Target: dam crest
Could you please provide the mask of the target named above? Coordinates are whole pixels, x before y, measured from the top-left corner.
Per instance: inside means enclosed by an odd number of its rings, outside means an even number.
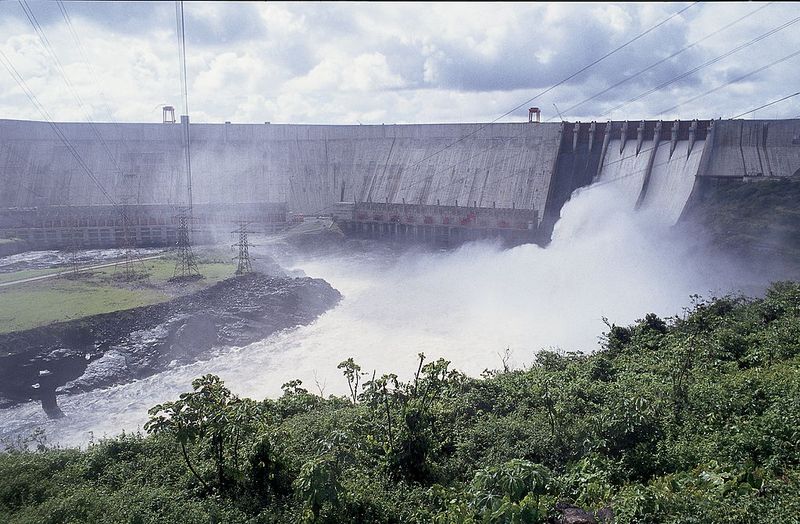
[[[694,195],[713,180],[753,180],[791,176],[800,171],[800,120],[723,120],[460,124],[350,125],[158,123],[96,124],[0,120],[0,234],[44,247],[63,247],[77,230],[84,245],[120,245],[123,226],[116,210],[124,202],[135,228],[137,245],[173,244],[177,222],[174,209],[185,204],[184,127],[190,127],[193,198],[199,236],[230,229],[230,222],[246,220],[261,232],[278,231],[300,215],[333,215],[347,234],[395,237],[445,243],[497,235],[511,242],[547,243],[562,206],[576,189],[595,183],[615,184],[623,196],[620,206],[649,210],[675,224]]]

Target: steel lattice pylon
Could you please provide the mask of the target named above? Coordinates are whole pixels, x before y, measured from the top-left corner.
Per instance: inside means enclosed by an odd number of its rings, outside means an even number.
[[[73,278],[79,276],[79,267],[78,252],[81,247],[83,236],[82,232],[79,228],[79,221],[76,217],[71,220],[71,223],[69,251],[69,264],[70,268],[68,274],[66,275]]]
[[[253,232],[246,230],[248,223],[240,220],[238,229],[232,233],[238,233],[238,242],[231,247],[238,247],[238,256],[232,258],[238,261],[237,268],[235,274],[237,275],[241,275],[252,272],[251,258],[249,254],[249,247],[254,246],[248,242],[248,234]]]
[[[183,212],[177,216],[179,222],[177,230],[176,246],[177,258],[172,279],[173,281],[190,280],[197,280],[203,278],[198,269],[195,255],[192,250],[189,225],[191,218],[187,213]]]
[[[136,233],[133,229],[133,223],[134,213],[130,201],[133,197],[127,193],[121,198],[122,202],[121,208],[122,222],[122,242],[121,246],[124,251],[123,260],[120,262],[123,267],[122,278],[128,282],[142,278],[147,276],[147,272],[143,262],[135,252],[137,242],[136,237]],[[115,265],[115,273],[118,268],[119,264]]]

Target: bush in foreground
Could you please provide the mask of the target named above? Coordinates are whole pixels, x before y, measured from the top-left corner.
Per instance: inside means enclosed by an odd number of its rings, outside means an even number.
[[[198,378],[180,399],[152,408],[146,435],[123,435],[91,445],[87,450],[8,451],[0,456],[0,519],[4,522],[247,522],[258,523],[331,522],[510,523],[557,522],[568,518],[623,523],[676,522],[798,522],[800,514],[800,284],[779,282],[760,300],[729,296],[705,301],[698,298],[684,317],[664,320],[650,314],[630,326],[609,326],[601,351],[591,355],[542,351],[528,370],[487,371],[482,378],[471,378],[451,369],[446,360],[427,361],[421,354],[412,379],[404,383],[395,375],[367,376],[351,358],[340,365],[352,393],[346,397],[310,395],[298,380],[286,384],[281,398],[258,401],[236,397],[215,375]]]

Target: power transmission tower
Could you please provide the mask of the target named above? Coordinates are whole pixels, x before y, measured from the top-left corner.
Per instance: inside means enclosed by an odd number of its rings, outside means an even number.
[[[138,193],[138,175],[134,173],[123,173],[123,193],[120,197],[120,211],[122,223],[122,239],[121,246],[123,250],[123,258],[120,263],[115,264],[114,270],[116,275],[118,268],[122,265],[121,277],[124,281],[129,282],[145,277],[147,273],[144,264],[135,251],[137,241],[135,228],[138,222],[134,207],[130,203],[135,200],[139,204]]]
[[[238,256],[232,258],[238,261],[237,267],[235,275],[242,275],[252,272],[251,258],[249,254],[249,247],[254,246],[248,242],[248,234],[254,232],[246,230],[248,223],[244,221],[238,221],[239,229],[231,233],[238,233],[238,242],[231,247],[238,247]]]
[[[179,57],[181,88],[184,106],[184,113],[181,117],[181,125],[183,133],[186,175],[187,199],[187,206],[180,208],[178,217],[179,223],[177,233],[177,259],[172,281],[198,280],[204,278],[197,266],[196,259],[192,249],[192,238],[189,224],[193,222],[192,174],[191,167],[191,149],[186,62],[185,33],[183,1],[175,3],[176,9],[177,33],[179,48]]]
[[[198,280],[203,278],[199,271],[197,264],[196,257],[193,252],[191,243],[189,222],[191,221],[190,210],[188,214],[186,209],[183,207],[177,217],[179,221],[177,231],[176,246],[177,258],[173,274],[171,281],[177,281]]]
[[[71,219],[70,236],[70,242],[68,247],[69,257],[69,271],[64,275],[68,278],[76,278],[79,274],[79,269],[78,252],[81,248],[82,232],[79,228],[79,218],[76,216]]]

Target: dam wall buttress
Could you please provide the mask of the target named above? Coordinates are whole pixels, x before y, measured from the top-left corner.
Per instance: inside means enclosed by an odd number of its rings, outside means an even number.
[[[331,214],[339,203],[349,203],[353,222],[366,222],[358,231],[432,231],[431,236],[451,235],[457,228],[480,228],[480,232],[456,232],[460,238],[496,231],[546,242],[563,206],[576,189],[595,183],[615,184],[621,192],[620,206],[652,212],[671,224],[677,221],[703,179],[726,178],[750,179],[789,176],[800,172],[800,119],[779,121],[707,120],[678,121],[372,125],[190,124],[194,204],[201,206],[223,206],[226,217],[242,204],[281,204],[286,213]],[[142,206],[179,206],[187,202],[183,124],[55,124],[68,141],[62,141],[50,123],[0,119],[0,209],[30,212],[35,221],[42,210],[72,206],[109,206],[112,200]],[[378,213],[383,205],[419,212]]]
[[[711,154],[707,168],[697,175],[707,177],[745,179],[763,177],[779,177],[792,176],[800,171],[800,118],[790,120],[719,120],[714,122],[715,131]]]
[[[265,202],[287,202],[291,211],[303,213],[326,212],[334,202],[347,201],[454,205],[456,201],[482,207],[544,209],[558,146],[560,124],[471,124],[344,126],[225,124],[191,124],[193,198],[196,203]],[[178,124],[95,124],[103,139],[96,138],[87,124],[57,124],[111,197],[117,199],[122,191],[122,174],[137,176],[137,202],[144,204],[180,204],[185,201],[182,126]],[[0,207],[29,207],[59,205],[101,205],[110,203],[46,122],[0,121]]]

